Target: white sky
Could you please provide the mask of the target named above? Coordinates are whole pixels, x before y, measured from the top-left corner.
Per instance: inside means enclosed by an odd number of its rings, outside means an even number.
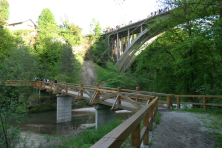
[[[38,17],[41,13],[44,8],[49,8],[53,14],[58,25],[59,21],[60,23],[60,18],[66,15],[69,17],[70,22],[74,23],[83,29],[82,33],[89,34],[90,30],[89,26],[93,18],[99,21],[103,29],[108,26],[115,27],[115,26],[125,22],[127,24],[131,20],[134,22],[147,17],[149,14],[158,8],[153,6],[156,4],[156,0],[125,0],[123,4],[116,5],[115,0],[34,0],[8,0],[10,7],[10,17],[8,22],[11,23],[19,22],[31,19],[36,23],[38,19]]]

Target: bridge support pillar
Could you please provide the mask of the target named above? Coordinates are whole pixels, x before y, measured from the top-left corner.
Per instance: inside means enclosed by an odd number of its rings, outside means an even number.
[[[125,49],[123,50],[124,52],[127,47],[127,36],[125,36]]]
[[[130,44],[130,30],[128,28],[128,47]]]
[[[114,120],[116,116],[115,113],[115,111],[111,111],[111,106],[101,105],[95,105],[94,107],[96,110],[96,114],[95,118],[96,128],[100,125],[102,125],[106,123],[107,122]]]
[[[66,122],[67,122],[71,121],[71,117],[72,111],[71,113],[72,105],[72,97],[70,96],[63,96],[58,94],[57,97],[57,123]]]
[[[116,60],[120,59],[119,58],[119,35],[117,31],[117,33],[116,46]]]
[[[120,57],[122,55],[123,51],[123,36],[121,36],[120,43]]]

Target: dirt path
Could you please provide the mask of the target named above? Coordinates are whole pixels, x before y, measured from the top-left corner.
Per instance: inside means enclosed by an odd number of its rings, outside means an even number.
[[[153,132],[152,143],[151,148],[207,148],[214,147],[215,140],[213,135],[208,133],[207,132],[208,129],[204,128],[203,123],[200,119],[197,118],[198,114],[189,113],[187,112],[183,112],[169,111],[165,109],[160,109],[161,117],[160,116],[161,121],[160,123],[157,127]]]
[[[84,61],[81,72],[81,79],[83,84],[88,85],[95,85],[97,78],[96,70],[95,66],[92,61]]]

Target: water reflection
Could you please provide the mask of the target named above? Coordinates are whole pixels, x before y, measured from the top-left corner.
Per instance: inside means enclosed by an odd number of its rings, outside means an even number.
[[[95,124],[95,109],[93,108],[83,108],[79,109],[73,109],[72,112],[72,121],[70,122],[56,124],[56,111],[51,111],[39,113],[31,113],[26,115],[21,122],[20,126],[22,129],[22,131],[27,131],[29,130],[37,133],[53,135],[71,135],[77,133],[77,132],[85,127],[92,126]],[[128,111],[117,111],[116,113],[116,117],[119,118],[119,117],[123,120],[125,120],[129,118],[133,113],[132,113]]]

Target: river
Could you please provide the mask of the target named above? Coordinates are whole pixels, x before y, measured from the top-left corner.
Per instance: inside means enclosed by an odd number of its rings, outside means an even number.
[[[61,123],[56,124],[56,111],[51,111],[36,113],[30,113],[25,116],[22,120],[20,126],[23,132],[24,131],[32,131],[36,133],[54,135],[59,135],[57,136],[66,135],[72,135],[79,131],[80,130],[85,128],[86,127],[95,125],[95,110],[92,106],[92,108],[86,108],[72,109],[72,118],[71,122]],[[129,111],[123,110],[119,111],[116,111],[116,118],[120,118],[124,120],[128,119],[133,113]]]

